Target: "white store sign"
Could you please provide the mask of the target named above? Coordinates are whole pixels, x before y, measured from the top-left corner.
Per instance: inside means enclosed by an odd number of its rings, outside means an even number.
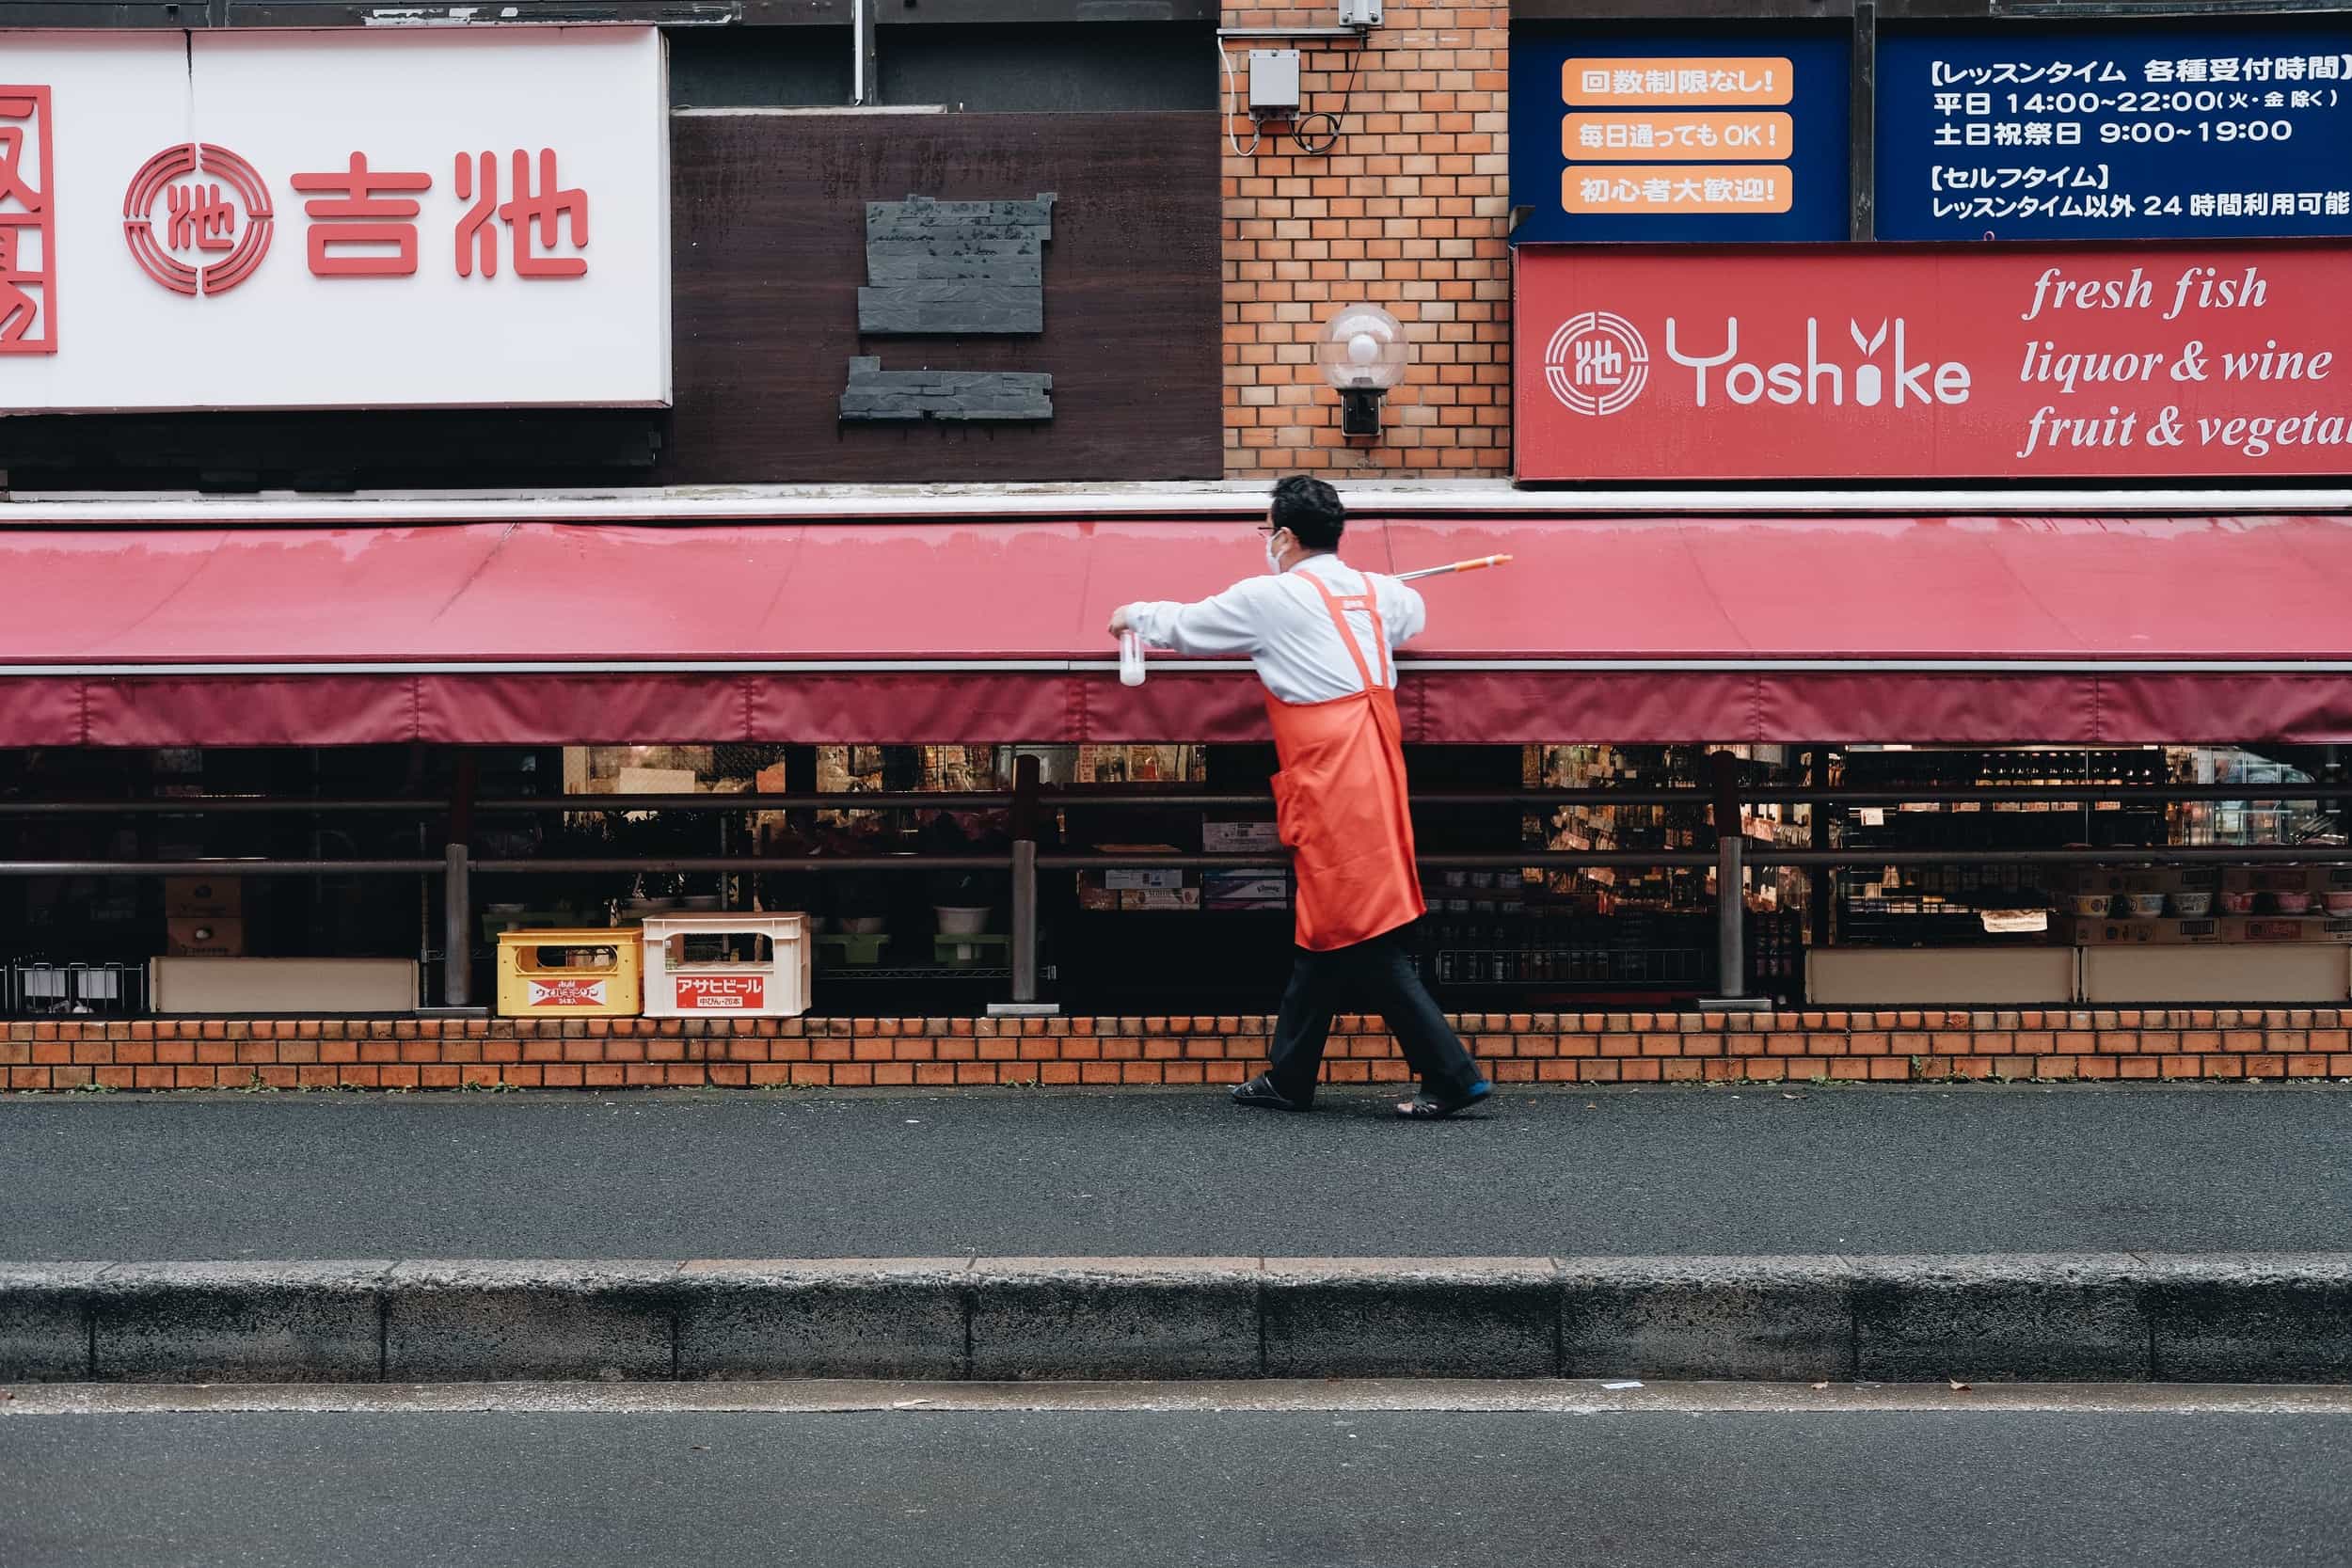
[[[0,33],[0,412],[331,407],[661,405],[670,402],[670,261],[666,81],[662,40],[650,26],[442,32]]]

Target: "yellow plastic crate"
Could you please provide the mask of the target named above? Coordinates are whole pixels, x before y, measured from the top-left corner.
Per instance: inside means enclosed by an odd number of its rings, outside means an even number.
[[[642,1008],[642,943],[635,928],[514,929],[498,936],[498,1011],[507,1017],[619,1017],[639,1015]]]

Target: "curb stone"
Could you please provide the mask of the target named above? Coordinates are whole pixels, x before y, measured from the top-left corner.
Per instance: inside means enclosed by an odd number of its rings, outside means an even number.
[[[1471,1258],[1442,1259],[1034,1258],[831,1259],[0,1262],[0,1382],[304,1382],[877,1378],[936,1380],[1622,1376],[1663,1379],[2352,1383],[2352,1254],[2117,1254],[1923,1257]]]

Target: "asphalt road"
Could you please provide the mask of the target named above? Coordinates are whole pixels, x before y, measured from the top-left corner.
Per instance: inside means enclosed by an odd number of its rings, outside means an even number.
[[[204,1414],[0,1416],[0,1560],[31,1568],[635,1568],[714,1564],[1063,1565],[1427,1568],[1461,1564],[1861,1568],[2067,1568],[2344,1564],[2352,1536],[2352,1415],[1896,1412],[1448,1413],[1341,1410],[917,1410],[854,1413]]]
[[[2352,1250],[2352,1093],[2329,1089],[1787,1089],[1512,1093],[1494,1116],[1437,1126],[1394,1123],[1376,1096],[1335,1095],[1306,1117],[1240,1110],[1200,1092],[447,1096],[0,1097],[0,1258],[24,1260],[472,1257],[505,1259],[998,1255],[1506,1255],[2289,1250]]]

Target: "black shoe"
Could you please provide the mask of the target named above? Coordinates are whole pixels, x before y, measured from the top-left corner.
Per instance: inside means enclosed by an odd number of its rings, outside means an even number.
[[[1473,1106],[1490,1103],[1494,1096],[1491,1082],[1482,1080],[1461,1093],[1458,1098],[1434,1095],[1425,1090],[1411,1101],[1398,1102],[1395,1108],[1396,1116],[1407,1119],[1445,1119]]]
[[[1231,1090],[1231,1099],[1239,1105],[1295,1113],[1308,1110],[1310,1105],[1294,1101],[1276,1089],[1267,1074],[1261,1074]]]

